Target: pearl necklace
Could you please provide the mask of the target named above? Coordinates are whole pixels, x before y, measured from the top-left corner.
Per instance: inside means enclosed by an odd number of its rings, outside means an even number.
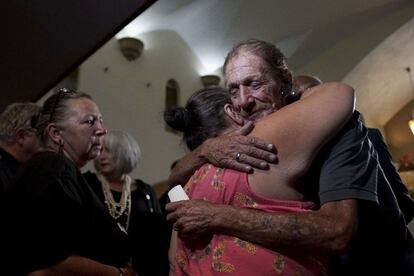
[[[97,174],[98,178],[102,184],[102,188],[105,199],[105,203],[111,216],[115,219],[117,219],[125,213],[127,216],[126,229],[128,229],[129,220],[129,216],[131,204],[131,183],[132,181],[130,175],[125,175],[122,180],[123,182],[123,188],[120,201],[116,202],[113,197],[109,184],[103,175]]]

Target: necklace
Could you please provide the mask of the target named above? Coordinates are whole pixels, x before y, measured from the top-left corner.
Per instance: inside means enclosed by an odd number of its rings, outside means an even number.
[[[125,175],[122,180],[123,186],[121,197],[119,202],[116,202],[114,198],[108,182],[104,176],[98,173],[97,177],[101,181],[102,185],[103,194],[105,198],[105,203],[111,216],[116,220],[120,218],[124,213],[126,216],[126,224],[124,228],[128,230],[129,223],[129,219],[131,204],[131,183],[132,181],[130,175]]]

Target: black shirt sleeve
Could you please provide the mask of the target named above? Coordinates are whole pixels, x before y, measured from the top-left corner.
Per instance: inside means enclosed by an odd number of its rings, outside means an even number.
[[[321,168],[319,182],[319,191],[320,203],[323,204],[327,202],[348,199],[360,199],[378,203],[377,192],[378,164],[375,158],[375,152],[367,137],[367,130],[359,120],[359,113],[355,112],[350,120],[335,138],[324,147],[318,157],[321,163]]]

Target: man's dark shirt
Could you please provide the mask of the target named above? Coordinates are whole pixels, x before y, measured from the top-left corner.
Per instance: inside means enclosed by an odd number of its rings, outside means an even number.
[[[18,161],[10,154],[1,148],[0,149],[0,199],[1,201],[4,197],[4,193],[10,182],[11,177],[16,173],[19,165]]]
[[[377,153],[368,138],[367,130],[359,120],[359,113],[355,112],[353,116],[340,132],[329,142],[325,145],[315,159],[309,172],[303,179],[305,194],[312,195],[311,199],[323,205],[324,203],[349,199],[358,199],[358,220],[356,236],[345,259],[344,266],[339,269],[341,275],[401,275],[402,266],[401,262],[410,238],[403,214],[400,209],[392,189],[379,165]]]
[[[400,208],[405,218],[407,224],[413,219],[414,215],[414,202],[409,193],[406,186],[403,183],[395,167],[392,162],[392,158],[387,146],[384,141],[380,131],[378,129],[368,128],[368,136],[378,154],[378,160],[383,171],[397,199]]]

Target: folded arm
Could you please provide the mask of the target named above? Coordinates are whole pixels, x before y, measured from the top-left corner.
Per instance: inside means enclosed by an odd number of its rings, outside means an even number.
[[[199,200],[182,201],[169,204],[166,209],[171,212],[167,218],[171,221],[175,221],[174,228],[179,231],[179,236],[185,239],[192,239],[212,232],[235,236],[245,240],[265,246],[272,250],[280,251],[313,252],[336,254],[343,253],[349,246],[356,231],[357,223],[357,200],[349,200],[330,202],[323,205],[320,210],[300,213],[268,213],[245,208],[237,208],[226,205],[218,205]]]
[[[168,180],[170,187],[180,184],[185,184],[193,173],[204,164],[208,162],[220,167],[229,168],[249,173],[252,172],[253,168],[268,169],[268,163],[273,163],[277,162],[276,150],[275,146],[261,139],[245,136],[253,129],[254,125],[250,122],[240,129],[221,136],[208,139],[202,144],[194,150],[179,160],[174,168],[171,172]],[[236,160],[237,153],[241,154],[239,160]]]

